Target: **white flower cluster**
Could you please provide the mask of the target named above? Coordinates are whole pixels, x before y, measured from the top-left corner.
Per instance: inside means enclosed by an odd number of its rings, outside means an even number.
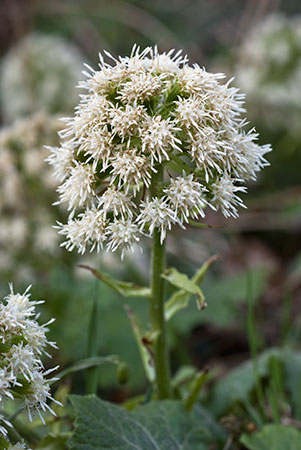
[[[49,410],[52,414],[56,414],[47,403],[48,400],[60,404],[57,400],[53,399],[50,392],[49,382],[56,378],[47,378],[50,373],[57,369],[57,367],[45,371],[41,358],[43,354],[49,355],[46,350],[47,346],[57,348],[55,343],[47,340],[46,334],[48,330],[47,326],[55,320],[51,319],[48,323],[40,325],[37,320],[39,316],[35,310],[36,305],[43,303],[43,301],[30,301],[29,287],[23,294],[15,294],[10,286],[11,293],[0,303],[0,406],[3,410],[6,400],[17,398],[23,401],[30,420],[37,412],[44,424],[42,413]],[[7,427],[12,425],[0,414],[0,435],[7,437]]]
[[[249,106],[254,106],[254,114],[258,114],[258,108],[261,104],[263,110],[260,115],[266,120],[267,125],[275,126],[275,121],[279,126],[291,129],[295,123],[300,133],[301,92],[300,88],[301,80],[301,16],[287,17],[278,13],[268,16],[247,34],[239,50],[236,78],[239,86],[248,94]]]
[[[28,267],[28,258],[35,261],[39,267],[47,254],[47,264],[62,256],[58,250],[58,237],[56,231],[51,228],[53,221],[61,219],[67,215],[61,210],[51,208],[51,202],[55,200],[54,189],[59,185],[49,165],[45,161],[49,151],[42,147],[46,141],[55,145],[59,142],[57,134],[62,125],[56,117],[41,113],[37,113],[30,117],[16,121],[13,125],[5,127],[0,130],[0,277],[6,279],[12,276],[12,271],[19,274]]]
[[[256,178],[256,173],[268,164],[264,156],[271,148],[267,145],[260,147],[256,142],[257,135],[253,128],[248,133],[243,130],[246,122],[242,117],[244,96],[228,83],[222,85],[223,74],[212,74],[197,65],[189,66],[186,58],[173,51],[159,55],[157,48],[147,48],[141,51],[135,46],[130,57],[121,57],[117,60],[107,53],[113,60],[113,65],[108,64],[100,54],[100,70],[96,71],[89,67],[88,80],[79,84],[89,92],[82,96],[74,117],[64,119],[67,127],[61,133],[62,142],[60,147],[53,148],[49,159],[61,184],[58,190],[60,203],[68,203],[70,215],[67,225],[59,224],[60,234],[67,237],[63,244],[69,250],[76,248],[83,254],[87,247],[99,250],[105,243],[111,251],[121,248],[122,252],[138,242],[142,233],[152,237],[154,229],[160,229],[162,243],[167,232],[175,224],[182,226],[190,220],[204,217],[207,205],[216,210],[220,209],[225,216],[238,217],[238,206],[244,205],[237,193],[247,190],[243,185],[247,180]]]
[[[60,37],[37,33],[32,33],[16,44],[3,58],[0,69],[1,108],[3,117],[8,121],[33,113],[40,109],[52,113],[71,111],[77,102],[77,94],[74,89],[81,71],[82,61],[82,54],[77,48]]]

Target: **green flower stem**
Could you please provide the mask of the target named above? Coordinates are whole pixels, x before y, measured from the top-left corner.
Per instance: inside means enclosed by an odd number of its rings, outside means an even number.
[[[150,315],[152,328],[152,332],[154,336],[154,342],[153,349],[156,375],[157,393],[159,399],[170,398],[171,396],[170,378],[169,371],[169,362],[166,341],[166,335],[164,315],[164,280],[161,276],[165,267],[165,241],[160,245],[160,231],[156,228],[153,234],[152,272],[151,289],[152,293],[150,303]]]
[[[159,399],[172,398],[171,390],[170,377],[169,362],[166,339],[166,331],[164,315],[164,280],[161,276],[165,268],[165,240],[161,245],[160,240],[160,230],[156,227],[153,233],[152,264],[151,285],[150,314],[152,333],[154,337],[153,349],[156,377],[156,382],[157,394]],[[152,185],[152,192],[156,187],[156,183],[161,174],[157,174],[160,175],[154,178]]]

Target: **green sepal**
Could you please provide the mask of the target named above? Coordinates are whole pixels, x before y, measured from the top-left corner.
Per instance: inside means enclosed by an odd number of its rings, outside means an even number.
[[[89,270],[94,276],[120,294],[125,297],[144,297],[149,298],[151,295],[151,291],[149,287],[139,286],[134,283],[117,280],[112,277],[108,274],[97,270],[89,266],[85,265],[79,265],[79,267]]]
[[[206,304],[204,295],[199,287],[204,278],[205,275],[210,266],[219,258],[218,255],[214,255],[206,261],[190,280],[187,275],[180,273],[174,269],[170,269],[162,275],[167,280],[172,284],[180,289],[173,294],[167,301],[164,306],[165,316],[165,320],[169,320],[174,314],[188,306],[191,296],[197,294],[197,305],[200,310],[204,309],[207,305]]]

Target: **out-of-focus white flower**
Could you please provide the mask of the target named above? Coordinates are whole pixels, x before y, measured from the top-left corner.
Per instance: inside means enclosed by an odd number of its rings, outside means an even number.
[[[279,127],[288,131],[300,133],[301,92],[300,88],[301,76],[301,16],[287,17],[279,13],[274,13],[267,16],[247,33],[238,51],[238,59],[236,73],[237,84],[248,94],[248,107],[250,114],[263,120],[268,127]]]
[[[11,217],[3,218],[0,222],[0,241],[1,245],[6,246],[11,245],[12,248],[17,247],[21,247],[25,243],[28,231],[26,221],[23,216],[17,217]]]
[[[59,241],[59,237],[55,229],[51,225],[50,227],[51,222],[51,218],[46,212],[42,218],[37,218],[37,226],[35,234],[34,246],[36,251],[45,252],[49,255],[56,256],[59,254],[58,249]]]
[[[36,33],[32,33],[16,44],[3,58],[0,73],[1,107],[3,115],[8,121],[31,114],[41,109],[50,113],[71,111],[76,104],[78,94],[74,88],[81,72],[82,56],[77,48],[60,37]]]
[[[35,260],[40,270],[45,261],[45,250],[48,254],[47,264],[53,264],[58,257],[62,257],[62,252],[58,245],[58,239],[52,229],[53,224],[58,220],[67,216],[67,207],[53,208],[50,204],[55,201],[55,190],[59,185],[53,173],[53,169],[45,161],[50,151],[44,148],[45,143],[57,145],[59,141],[58,132],[63,126],[57,117],[48,115],[44,113],[37,113],[28,118],[17,120],[13,125],[3,127],[0,132],[0,237],[1,257],[7,252],[7,264],[0,264],[0,278],[5,280],[13,274],[20,280],[25,272],[21,270],[21,264],[25,267],[29,260]],[[61,156],[62,152],[52,154],[50,158],[54,160],[61,157],[60,163],[56,165],[56,174],[63,182],[63,177],[67,177],[74,164],[69,162],[71,158],[65,149],[64,159]],[[71,151],[69,146],[67,151]]]
[[[99,71],[88,67],[88,80],[79,84],[88,91],[82,98],[73,118],[65,118],[66,128],[61,133],[63,147],[54,149],[50,161],[62,183],[58,190],[60,194],[60,202],[68,201],[71,212],[68,223],[59,227],[66,240],[63,245],[70,251],[77,247],[82,254],[88,247],[100,249],[105,242],[110,251],[131,249],[139,240],[139,234],[152,236],[155,230],[159,230],[162,243],[173,224],[182,226],[191,219],[204,218],[207,206],[220,210],[226,217],[238,215],[238,206],[244,206],[237,193],[245,193],[244,183],[250,178],[254,179],[258,171],[268,164],[263,156],[270,150],[269,146],[260,146],[256,143],[257,135],[253,130],[246,133],[243,129],[247,122],[242,119],[244,95],[230,85],[232,80],[222,84],[223,74],[212,74],[197,65],[189,66],[186,57],[172,51],[160,55],[156,47],[142,50],[134,46],[131,56],[117,59],[106,53],[114,64],[108,64],[100,54]],[[72,148],[71,153],[66,153],[66,145]],[[96,234],[91,233],[93,225],[98,230]]]

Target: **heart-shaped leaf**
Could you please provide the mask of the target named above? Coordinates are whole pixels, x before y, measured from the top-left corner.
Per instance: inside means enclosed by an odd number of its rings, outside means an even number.
[[[102,449],[121,450],[169,450],[173,449],[192,450],[208,450],[211,444],[224,437],[223,431],[215,422],[207,411],[198,406],[194,408],[191,413],[187,413],[181,401],[166,400],[162,401],[155,401],[138,407],[133,411],[128,411],[123,408],[101,400],[94,396],[71,396],[71,402],[74,408],[76,416],[75,432],[68,443],[69,448],[73,450],[98,450]]]

